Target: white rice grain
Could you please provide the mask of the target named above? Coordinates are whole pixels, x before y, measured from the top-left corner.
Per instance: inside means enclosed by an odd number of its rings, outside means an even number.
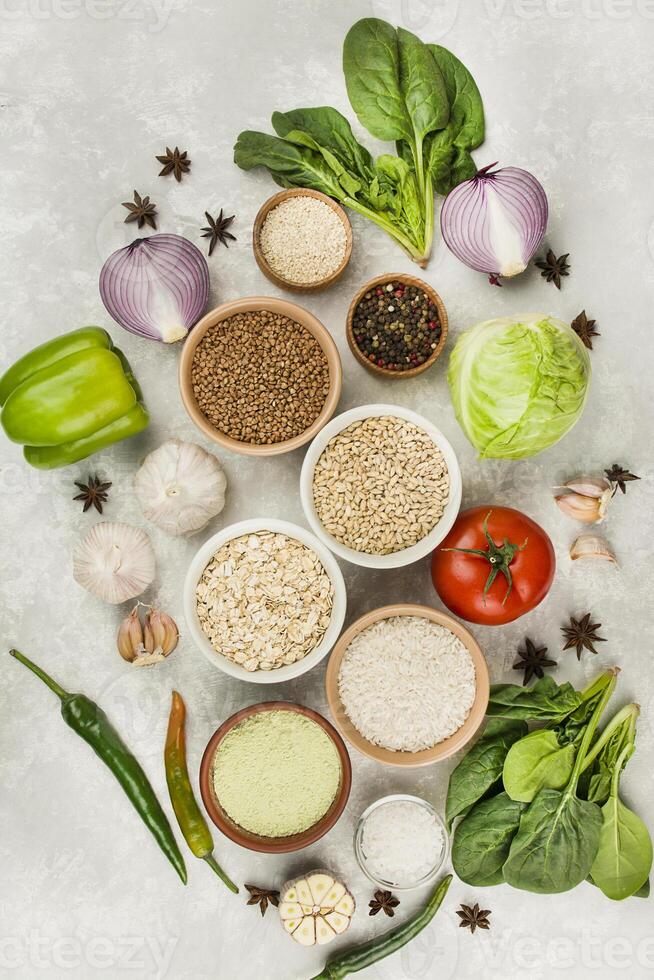
[[[390,750],[415,752],[432,747],[450,736],[461,727],[469,715],[476,694],[476,672],[471,656],[462,641],[448,629],[425,618],[398,616],[379,621],[358,634],[349,645],[341,663],[339,674],[339,695],[348,716],[361,735],[372,743]]]

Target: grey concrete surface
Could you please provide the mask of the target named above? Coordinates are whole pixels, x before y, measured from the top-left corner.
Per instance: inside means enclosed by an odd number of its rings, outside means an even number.
[[[451,438],[463,466],[464,504],[499,503],[522,508],[544,525],[555,543],[559,570],[549,598],[534,613],[504,628],[475,628],[495,681],[512,679],[515,650],[526,635],[545,642],[559,664],[557,675],[581,686],[604,665],[622,666],[616,704],[635,699],[642,704],[638,750],[623,781],[624,795],[653,826],[650,528],[652,516],[651,411],[654,207],[652,188],[654,7],[645,0],[460,1],[454,0],[258,0],[6,0],[0,4],[0,61],[2,365],[61,331],[94,322],[107,327],[133,363],[153,418],[149,432],[81,464],[51,473],[32,472],[4,437],[0,443],[2,512],[0,743],[0,976],[10,978],[221,980],[305,980],[318,972],[325,953],[299,949],[283,935],[276,920],[228,893],[206,867],[189,856],[190,883],[183,889],[108,773],[61,721],[55,699],[3,651],[16,644],[68,686],[99,699],[139,755],[159,792],[166,797],[161,755],[171,688],[182,690],[189,709],[189,760],[195,777],[204,746],[215,727],[237,708],[277,694],[327,712],[322,667],[278,689],[234,682],[207,663],[188,638],[181,610],[181,583],[190,557],[213,528],[259,515],[303,521],[297,485],[303,453],[261,461],[219,452],[229,483],[225,512],[195,539],[176,541],[148,526],[157,555],[158,577],[147,595],[178,619],[183,640],[166,664],[141,673],[125,665],[113,648],[116,625],[128,609],[108,607],[77,587],[71,576],[71,548],[96,518],[72,502],[74,480],[95,472],[114,482],[105,517],[146,526],[130,488],[141,457],[171,435],[207,444],[185,416],[176,388],[178,352],[125,334],[107,315],[98,296],[98,272],[107,253],[133,237],[120,205],[136,189],[157,201],[161,230],[180,232],[198,243],[204,210],[234,212],[237,242],[211,257],[212,302],[278,291],[261,276],[250,250],[251,223],[260,204],[276,188],[264,173],[244,174],[232,164],[231,147],[240,129],[265,127],[273,109],[330,103],[350,115],[340,65],[341,44],[348,27],[360,16],[379,15],[450,47],[472,69],[484,97],[489,135],[475,159],[533,169],[547,189],[551,210],[547,240],[557,252],[570,252],[571,272],[559,293],[533,270],[499,290],[457,262],[438,239],[425,278],[439,290],[450,312],[452,337],[482,318],[537,309],[571,319],[583,308],[598,321],[593,384],[584,418],[564,441],[531,461],[480,463],[454,420],[442,364],[419,379],[392,386],[363,372],[346,349],[343,320],[352,294],[366,278],[384,271],[416,271],[389,239],[355,217],[352,265],[336,288],[301,300],[330,327],[346,368],[341,410],[363,402],[393,399],[431,417]],[[456,881],[436,921],[417,942],[364,975],[379,980],[646,978],[654,972],[652,901],[610,902],[589,886],[547,898],[499,887],[478,891]],[[379,935],[391,923],[366,915],[372,889],[354,863],[352,832],[362,808],[383,792],[407,790],[423,794],[442,809],[451,762],[411,773],[381,768],[352,751],[354,782],[349,807],[334,831],[306,852],[285,857],[257,856],[215,835],[217,857],[238,881],[279,887],[292,874],[325,865],[345,876],[360,904],[348,941]],[[549,488],[578,471],[598,471],[614,462],[627,464],[644,479],[616,498],[605,527],[621,568],[572,566],[566,554],[577,527],[555,509]],[[425,563],[385,574],[345,565],[349,621],[368,608],[399,599],[438,604]],[[607,638],[597,656],[562,653],[560,628],[569,614],[595,613]],[[158,177],[155,156],[166,144],[188,150],[194,165],[182,184]],[[454,910],[461,901],[492,908],[492,931],[473,935],[459,929]],[[403,898],[397,920],[412,912],[426,896]]]

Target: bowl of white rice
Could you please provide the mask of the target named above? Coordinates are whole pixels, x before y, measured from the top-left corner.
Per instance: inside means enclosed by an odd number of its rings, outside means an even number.
[[[344,632],[331,653],[326,676],[326,692],[331,714],[340,733],[361,753],[384,764],[407,767],[427,765],[453,755],[471,739],[483,721],[489,697],[489,676],[485,657],[471,632],[453,617],[427,606],[408,604],[397,604],[379,608],[362,616]]]

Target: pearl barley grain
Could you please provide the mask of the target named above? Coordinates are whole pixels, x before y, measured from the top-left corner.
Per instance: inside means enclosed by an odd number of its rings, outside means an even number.
[[[449,497],[449,475],[443,454],[428,433],[406,420],[391,416],[373,416],[353,423],[330,439],[314,468],[312,489],[316,514],[327,532],[345,546],[366,554],[387,555],[413,546],[429,534],[441,519]]]
[[[348,244],[343,222],[331,207],[323,202],[307,195],[288,198],[270,211],[266,217],[260,232],[259,242],[264,257],[273,272],[289,282],[306,285],[322,281],[336,271],[343,259]]]

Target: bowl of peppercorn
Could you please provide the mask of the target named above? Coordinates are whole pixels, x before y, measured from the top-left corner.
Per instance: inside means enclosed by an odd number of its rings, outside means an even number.
[[[347,337],[350,348],[355,357],[362,365],[375,374],[395,379],[413,377],[429,369],[439,357],[445,345],[448,329],[447,313],[439,295],[430,285],[413,276],[398,273],[380,275],[366,283],[353,298],[347,314]]]

